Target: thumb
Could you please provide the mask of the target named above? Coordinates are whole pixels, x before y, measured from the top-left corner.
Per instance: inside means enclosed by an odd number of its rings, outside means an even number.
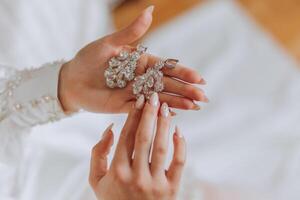
[[[154,6],[149,6],[127,27],[120,31],[114,33],[109,36],[108,36],[112,43],[116,45],[128,45],[140,39],[147,31],[151,25],[152,21],[152,15],[154,8]]]
[[[91,187],[95,187],[99,181],[104,177],[107,172],[107,168],[108,164],[107,157],[110,151],[110,149],[113,144],[113,133],[111,129],[113,125],[112,123],[104,132],[101,140],[93,147],[91,159],[90,172],[89,180]]]

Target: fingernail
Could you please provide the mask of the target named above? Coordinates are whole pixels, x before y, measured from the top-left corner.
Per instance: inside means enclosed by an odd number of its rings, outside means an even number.
[[[180,130],[176,124],[175,129],[175,133],[179,138],[183,138],[183,136]]]
[[[167,117],[169,116],[169,108],[167,104],[167,103],[164,102],[161,106],[160,112],[162,116],[166,118]]]
[[[153,6],[155,5],[152,5],[146,8],[146,12],[150,13],[151,15],[153,12],[155,7]]]
[[[200,110],[201,108],[198,104],[194,104],[193,108],[191,109],[196,110]]]
[[[102,135],[102,138],[100,139],[104,139],[108,134],[112,128],[114,124],[115,123],[113,123],[109,125],[105,130]]]
[[[158,95],[155,91],[151,96],[150,99],[150,103],[151,105],[156,107],[157,105],[158,107],[159,99]]]
[[[172,117],[177,115],[177,113],[169,109],[170,113]]]
[[[199,83],[203,85],[205,85],[207,82],[206,83],[205,79],[202,78]]]
[[[203,98],[203,102],[204,102],[208,103],[209,101],[209,100],[204,94]]]
[[[140,95],[142,96],[139,96],[137,100],[135,105],[136,109],[142,109],[144,105],[145,99],[144,95]]]

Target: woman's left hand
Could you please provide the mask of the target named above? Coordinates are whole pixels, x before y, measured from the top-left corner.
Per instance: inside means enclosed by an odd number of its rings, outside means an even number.
[[[93,112],[108,113],[127,113],[135,99],[132,90],[132,83],[128,84],[124,89],[111,89],[106,86],[104,72],[108,65],[109,59],[119,54],[122,49],[126,48],[130,48],[129,45],[140,39],[146,32],[150,26],[152,21],[152,15],[153,7],[149,7],[130,25],[125,29],[100,39],[89,44],[78,52],[78,54],[71,60],[63,65],[60,73],[58,97],[64,109],[68,114],[82,109]],[[199,106],[193,101],[202,101],[207,102],[207,99],[202,90],[191,84],[204,84],[205,82],[201,76],[193,70],[179,64],[173,69],[162,69],[165,75],[164,80],[165,90],[159,94],[161,100],[168,103],[170,107],[182,109],[191,109],[198,110]],[[140,75],[144,73],[148,66],[152,66],[161,59],[149,54],[143,54],[137,64],[136,74]]]

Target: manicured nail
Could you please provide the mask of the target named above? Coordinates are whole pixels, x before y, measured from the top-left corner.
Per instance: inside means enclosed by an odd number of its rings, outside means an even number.
[[[172,117],[177,115],[178,114],[170,109],[169,110],[169,111]]]
[[[191,109],[196,110],[200,110],[201,108],[198,104],[194,104],[193,108]]]
[[[158,107],[159,99],[158,95],[155,91],[151,96],[150,99],[150,103],[151,105],[156,107],[157,105]]]
[[[167,116],[168,118],[170,111],[169,113],[169,108],[167,104],[167,103],[164,102],[161,106],[160,111],[161,115],[166,118]]]
[[[104,139],[108,134],[108,132],[109,134],[111,130],[114,124],[115,123],[113,123],[109,125],[105,130],[102,135],[102,138],[100,139]]]
[[[140,95],[142,96],[139,96],[137,100],[135,105],[136,109],[142,109],[144,105],[145,99],[144,95]]]
[[[206,83],[205,79],[202,78],[199,83],[203,85],[205,85],[207,82]]]
[[[204,102],[208,103],[209,101],[209,100],[204,94],[203,98],[203,102]]]
[[[154,5],[152,5],[146,8],[146,12],[152,14],[154,10],[155,6],[154,8]]]
[[[178,138],[183,138],[183,136],[180,130],[176,124],[175,128],[175,132],[176,136],[180,137]]]

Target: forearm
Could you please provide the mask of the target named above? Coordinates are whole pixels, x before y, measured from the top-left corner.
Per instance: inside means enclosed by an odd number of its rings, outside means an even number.
[[[6,66],[0,66],[1,73],[0,76],[0,126],[0,161],[9,162],[17,157],[22,147],[22,140],[30,128],[36,125],[59,120],[65,116],[58,99],[58,78],[61,66],[63,62],[53,62],[55,63],[46,64],[38,68],[26,70],[18,71]]]

